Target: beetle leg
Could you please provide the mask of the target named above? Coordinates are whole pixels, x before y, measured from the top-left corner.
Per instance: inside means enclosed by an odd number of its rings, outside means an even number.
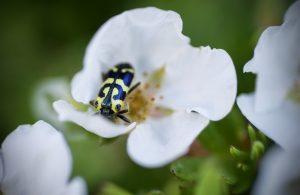
[[[127,109],[125,109],[120,111],[116,114],[124,114],[128,112],[130,110]]]
[[[95,104],[95,100],[91,100],[89,103],[90,105],[94,106]]]
[[[142,82],[139,82],[137,83],[129,89],[128,94],[129,94],[138,87],[141,83]]]
[[[117,114],[116,116],[124,121],[128,123],[132,123],[131,122],[128,118],[121,114]]]

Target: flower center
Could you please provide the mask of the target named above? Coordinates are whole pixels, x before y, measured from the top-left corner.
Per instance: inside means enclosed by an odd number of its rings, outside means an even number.
[[[129,111],[128,115],[129,117],[132,121],[141,122],[146,120],[148,116],[155,117],[162,117],[167,116],[173,113],[172,109],[156,105],[155,102],[157,98],[163,98],[162,96],[160,97],[156,97],[155,95],[156,93],[160,88],[162,84],[165,73],[165,68],[163,67],[159,69],[150,74],[146,73],[142,74],[146,77],[146,82],[137,89],[127,96],[126,100],[129,107]]]
[[[145,89],[145,85],[143,85],[136,90],[132,92],[127,99],[127,102],[129,106],[129,111],[128,115],[131,120],[134,121],[141,122],[145,120],[149,114],[154,104],[154,97],[151,97],[147,96],[147,90]]]

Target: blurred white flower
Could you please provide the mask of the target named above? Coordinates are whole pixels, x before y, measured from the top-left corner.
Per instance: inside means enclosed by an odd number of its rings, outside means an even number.
[[[57,115],[57,114],[53,108],[52,103],[57,100],[62,99],[69,99],[71,95],[70,92],[70,87],[68,81],[64,78],[58,77],[60,78],[49,78],[42,81],[38,84],[33,93],[32,101],[31,105],[33,112],[34,116],[39,119],[41,119],[50,123],[56,127],[61,128],[59,129],[64,129],[64,123],[62,123],[58,120]]]
[[[254,186],[252,193],[254,195],[300,195],[300,165],[299,167],[300,161],[300,150],[295,148],[294,150],[286,151],[279,147],[275,146],[265,155],[262,162],[259,170],[259,174]]]
[[[289,8],[285,15],[283,24],[280,26],[273,26],[266,29],[261,36],[255,49],[254,56],[244,67],[244,72],[252,72],[257,74],[256,87],[256,92],[245,95],[240,95],[237,100],[237,103],[243,113],[251,123],[284,148],[287,149],[298,143],[298,138],[300,134],[300,103],[299,99],[300,93],[300,9],[300,1],[297,1]]]
[[[237,84],[235,69],[231,58],[224,50],[207,47],[194,48],[189,43],[189,38],[182,34],[182,22],[180,16],[175,12],[150,7],[127,11],[108,20],[97,32],[88,46],[85,55],[83,69],[73,77],[71,88],[72,96],[76,101],[86,104],[95,99],[99,91],[102,80],[101,73],[106,73],[108,69],[121,62],[128,62],[135,68],[135,80],[144,84],[144,88],[140,87],[141,102],[133,102],[135,110],[140,108],[145,111],[142,115],[142,120],[135,120],[131,118],[134,122],[128,126],[113,123],[100,116],[96,116],[93,111],[83,112],[77,110],[67,101],[61,100],[54,103],[54,107],[62,121],[71,121],[100,136],[108,138],[117,136],[133,130],[129,135],[127,149],[130,157],[139,164],[146,167],[157,167],[162,166],[183,155],[188,151],[190,145],[200,132],[206,127],[210,120],[219,120],[226,116],[231,109],[235,101]],[[163,70],[164,77],[155,93],[143,93],[150,74],[158,70]],[[172,110],[172,114],[162,115],[149,114],[148,107],[167,108],[166,111]],[[153,102],[148,104],[147,101],[150,96]],[[129,107],[133,111],[133,106]]]
[[[65,140],[62,134],[48,124],[43,121],[39,121],[33,125],[22,125],[20,126],[10,134],[7,137],[2,144],[1,151],[0,171],[1,191],[7,195],[82,195],[86,194],[86,188],[85,183],[81,178],[77,177],[70,181],[69,179],[72,167],[72,160],[71,153]]]

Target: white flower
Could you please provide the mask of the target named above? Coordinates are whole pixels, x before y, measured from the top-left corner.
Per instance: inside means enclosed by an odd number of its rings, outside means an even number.
[[[238,97],[237,102],[243,114],[248,118],[250,122],[285,149],[278,147],[272,148],[263,159],[255,185],[252,194],[259,195],[278,195],[287,194],[292,195],[300,194],[299,182],[300,174],[300,170],[299,166],[300,160],[299,151],[300,145],[298,139],[300,132],[300,102],[299,104],[300,87],[300,1],[296,1],[288,10],[285,15],[283,25],[270,27],[264,31],[260,38],[255,50],[253,59],[247,63],[243,70],[247,72],[257,73],[256,90],[253,94],[242,95]]]
[[[88,46],[84,59],[84,68],[74,76],[71,86],[72,95],[76,101],[86,104],[95,99],[99,91],[102,82],[101,73],[106,73],[110,67],[122,62],[128,62],[135,68],[135,83],[140,81],[142,85],[129,105],[133,117],[131,118],[134,122],[128,126],[113,123],[98,115],[94,115],[94,111],[82,112],[77,110],[64,100],[55,102],[54,107],[62,121],[71,121],[100,136],[109,138],[123,134],[133,130],[129,135],[127,149],[130,157],[139,164],[146,167],[157,167],[162,166],[183,155],[187,152],[190,145],[200,132],[206,127],[210,120],[219,120],[226,116],[233,106],[236,94],[237,82],[233,63],[229,55],[223,50],[206,47],[194,48],[189,43],[189,39],[182,34],[182,22],[180,16],[172,11],[166,11],[150,7],[127,11],[108,20],[97,32]],[[163,80],[155,90],[150,92],[146,90],[150,76],[160,71],[163,72]],[[170,114],[163,115],[151,113],[151,108],[156,108],[162,112],[166,111]],[[156,100],[149,103],[149,99]],[[152,82],[158,82],[159,78]],[[142,120],[138,120],[140,115]]]
[[[82,195],[86,194],[86,188],[85,183],[81,178],[77,177],[69,181],[72,165],[72,159],[70,151],[66,142],[62,134],[48,124],[42,121],[39,121],[33,125],[21,125],[9,135],[7,137],[2,144],[1,150],[0,173],[0,177],[1,191],[7,195]]]
[[[274,147],[266,154],[262,162],[259,170],[259,174],[254,186],[252,193],[254,195],[300,195],[300,165],[299,167],[300,159],[300,150],[299,150],[285,151],[281,148],[277,147]]]
[[[299,102],[300,88],[300,2],[298,1],[290,7],[285,15],[283,24],[280,26],[273,26],[266,29],[261,36],[255,49],[254,56],[244,67],[244,72],[252,72],[257,74],[256,86],[256,90],[253,94],[242,95],[238,97],[237,102],[243,114],[248,118],[251,123],[280,145],[286,149],[297,143],[300,132],[300,104]]]

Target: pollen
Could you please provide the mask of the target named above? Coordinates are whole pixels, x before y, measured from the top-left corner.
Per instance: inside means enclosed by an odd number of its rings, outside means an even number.
[[[126,102],[129,107],[129,111],[127,115],[128,115],[131,121],[142,122],[146,120],[149,117],[159,118],[170,115],[174,112],[172,109],[159,106],[155,104],[159,99],[163,99],[163,96],[155,97],[155,95],[162,85],[165,73],[165,68],[163,65],[162,67],[150,74],[147,74],[147,81],[136,90],[135,90],[126,98]]]
[[[131,94],[129,96],[127,102],[129,106],[129,111],[128,115],[132,121],[141,122],[146,120],[146,119],[149,115],[154,103],[153,104],[154,97],[149,97],[145,88],[145,85],[139,89],[135,91]]]

